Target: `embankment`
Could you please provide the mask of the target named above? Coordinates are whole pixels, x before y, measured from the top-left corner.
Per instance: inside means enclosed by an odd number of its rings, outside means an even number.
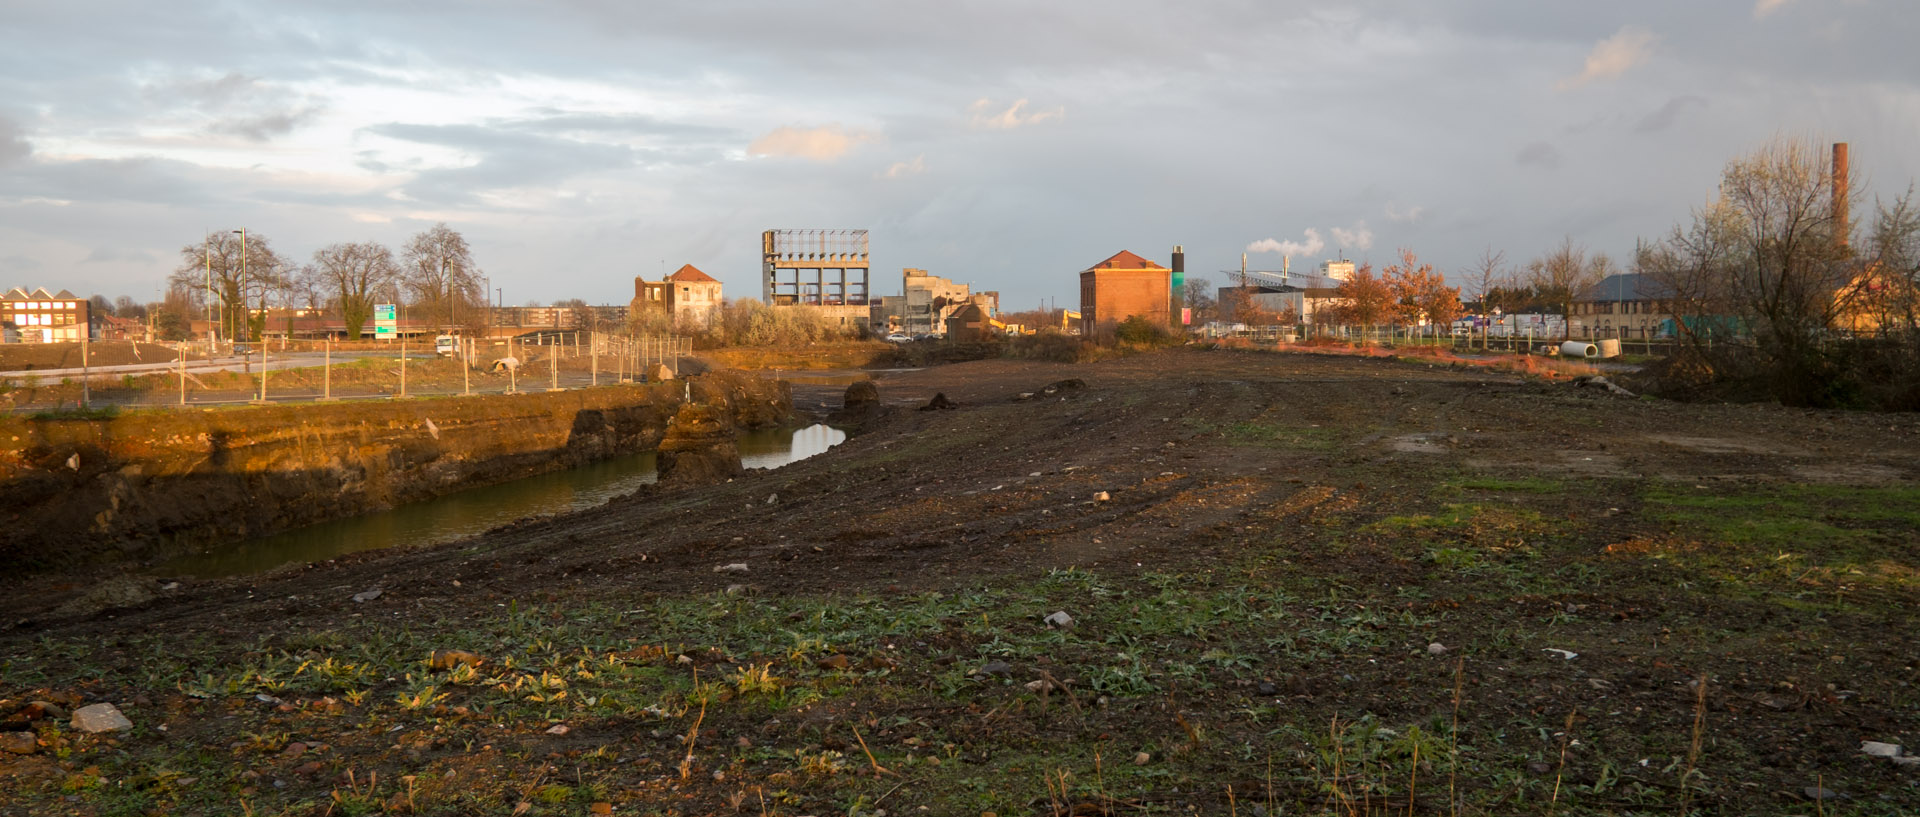
[[[0,564],[31,570],[54,569],[119,558],[151,558],[193,544],[263,535],[283,529],[378,510],[470,487],[561,469],[609,456],[652,450],[662,438],[668,420],[689,396],[745,429],[778,424],[792,413],[788,384],[734,372],[716,372],[692,380],[567,391],[420,400],[265,406],[206,411],[151,411],[94,420],[0,417]]]

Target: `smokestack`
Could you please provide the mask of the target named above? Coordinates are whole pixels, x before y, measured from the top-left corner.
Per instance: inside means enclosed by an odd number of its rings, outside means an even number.
[[[1850,194],[1849,181],[1850,176],[1849,149],[1848,143],[1841,142],[1833,144],[1830,191],[1834,237],[1837,246],[1843,250],[1848,247],[1850,234],[1849,211],[1848,203]]]
[[[1184,267],[1184,254],[1182,245],[1175,245],[1172,250],[1170,270],[1170,288],[1174,309],[1170,317],[1175,326],[1183,323],[1182,316],[1180,309],[1183,305]]]

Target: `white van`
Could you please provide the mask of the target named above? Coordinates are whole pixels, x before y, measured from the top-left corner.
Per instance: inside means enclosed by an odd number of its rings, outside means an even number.
[[[449,357],[456,355],[458,351],[458,339],[455,335],[442,335],[436,336],[435,345],[435,351],[438,356]]]

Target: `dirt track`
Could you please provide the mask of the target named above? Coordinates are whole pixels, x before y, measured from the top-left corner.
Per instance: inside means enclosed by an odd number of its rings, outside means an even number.
[[[1350,749],[1381,764],[1366,789],[1328,768],[1329,719],[1375,724],[1398,736],[1443,727],[1459,671],[1460,775],[1477,813],[1540,813],[1551,786],[1563,814],[1676,809],[1682,799],[1733,814],[1813,809],[1801,792],[1817,782],[1848,797],[1826,813],[1920,810],[1915,774],[1859,755],[1862,739],[1920,746],[1919,629],[1911,604],[1920,576],[1920,418],[1641,401],[1469,367],[1350,357],[1175,350],[1080,366],[987,360],[889,376],[879,385],[891,413],[827,455],[708,489],[648,492],[578,516],[527,522],[432,552],[365,556],[246,582],[189,584],[144,607],[80,621],[37,612],[17,593],[6,609],[29,620],[0,634],[53,689],[100,667],[86,694],[122,701],[141,695],[151,719],[194,720],[206,708],[131,656],[179,638],[205,644],[181,672],[228,673],[265,649],[314,652],[311,633],[400,626],[443,640],[514,605],[536,605],[557,623],[594,611],[712,604],[807,642],[805,610],[948,604],[975,591],[1034,616],[1067,609],[1081,622],[1064,637],[1028,621],[960,611],[918,628],[895,622],[868,638],[820,632],[826,651],[861,654],[905,641],[871,687],[841,687],[809,657],[790,668],[743,623],[701,639],[659,617],[620,618],[628,646],[665,643],[714,676],[763,659],[828,697],[796,708],[740,708],[704,713],[717,779],[640,766],[577,764],[605,783],[591,797],[707,813],[739,791],[786,791],[795,799],[769,813],[806,813],[880,795],[900,781],[851,768],[903,764],[950,745],[948,766],[913,770],[886,808],[1046,802],[1045,761],[1093,779],[1092,750],[1105,746],[1107,786],[1144,808],[1227,813],[1227,790],[1259,791],[1265,763],[1278,763],[1280,800],[1313,806],[1363,794],[1445,814],[1444,784],[1403,785],[1417,762],[1358,738]],[[447,749],[397,754],[341,734],[329,771],[380,768],[382,777],[502,763],[523,784],[541,764]],[[448,715],[447,724],[534,757],[580,758],[586,743],[542,736],[546,721],[500,735]],[[692,712],[663,723],[566,715],[612,746],[686,733]],[[1014,681],[1054,678],[1079,691],[1070,710],[1014,685],[979,684],[970,669],[996,656],[1010,662]],[[789,770],[797,753],[844,751],[854,762],[812,777]],[[321,802],[339,780],[286,776],[294,788],[260,797]],[[1207,599],[1184,626],[1147,617],[1181,592]],[[72,641],[121,645],[102,657],[74,659],[48,645]],[[1090,681],[1151,655],[1140,686]],[[1003,794],[973,792],[961,769],[1007,778]],[[1708,725],[1693,776],[1688,735],[1702,712]],[[937,391],[962,405],[957,411],[912,411]],[[23,793],[51,772],[15,761]],[[385,691],[359,717],[419,718],[380,709]],[[864,724],[859,746],[827,722]],[[303,715],[261,715],[295,732]],[[384,595],[361,605],[347,597],[374,586]],[[201,726],[223,746],[235,727]],[[746,576],[713,571],[730,562],[750,565]],[[34,690],[9,686],[0,695],[23,702]],[[1124,761],[1155,746],[1137,773]],[[603,649],[608,631],[575,646]]]

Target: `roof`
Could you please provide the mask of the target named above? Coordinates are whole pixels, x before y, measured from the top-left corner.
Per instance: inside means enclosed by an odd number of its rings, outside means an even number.
[[[1662,299],[1670,296],[1670,288],[1663,282],[1646,273],[1620,273],[1607,276],[1587,289],[1579,300],[1593,302],[1649,301]]]
[[[1168,271],[1166,268],[1128,251],[1123,250],[1091,267],[1086,271],[1123,270],[1149,270]]]
[[[681,283],[700,283],[717,282],[719,281],[688,263],[675,272],[667,276],[665,280]]]

